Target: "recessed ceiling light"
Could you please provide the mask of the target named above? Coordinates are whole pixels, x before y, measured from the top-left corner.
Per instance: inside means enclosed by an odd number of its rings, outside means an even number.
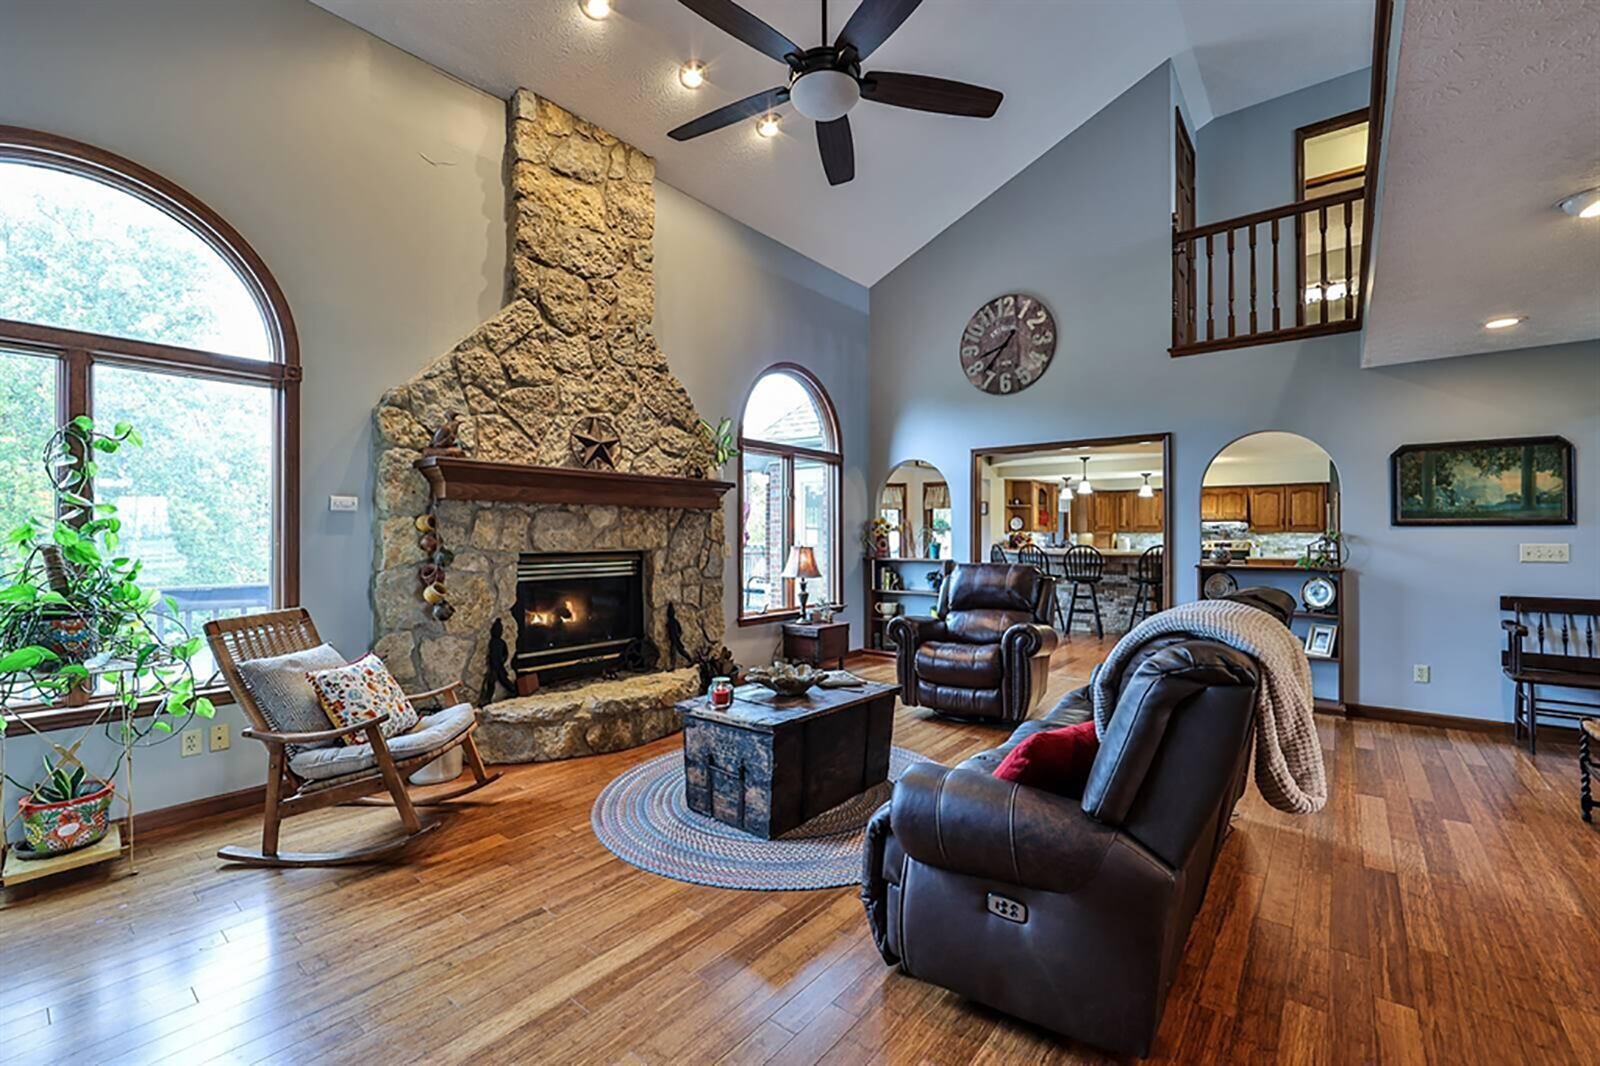
[[[758,120],[756,128],[759,135],[764,138],[771,138],[779,134],[781,118],[777,113],[768,113]]]
[[[1525,316],[1506,316],[1489,319],[1484,324],[1484,328],[1491,330],[1501,330],[1511,328],[1525,321]]]
[[[704,64],[697,61],[689,61],[680,66],[678,77],[683,86],[690,89],[697,89],[704,84],[706,68]]]
[[[603,19],[610,15],[612,11],[612,0],[580,0],[580,6],[584,14],[592,19],[598,20]]]
[[[1584,219],[1600,218],[1600,187],[1596,187],[1574,195],[1561,202],[1558,206],[1567,214]]]

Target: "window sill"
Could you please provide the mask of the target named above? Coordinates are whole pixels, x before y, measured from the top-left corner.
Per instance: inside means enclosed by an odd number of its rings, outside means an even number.
[[[70,706],[52,706],[34,705],[4,714],[5,736],[26,735],[34,731],[45,733],[91,725],[102,715],[110,704],[103,698],[82,705]],[[206,697],[219,706],[235,703],[231,692],[225,684],[200,689],[198,694]],[[152,700],[141,701],[135,710],[134,717],[151,717],[159,701]]]
[[[799,619],[800,612],[797,607],[785,610],[756,615],[742,615],[736,620],[737,627],[744,628],[794,622]],[[846,603],[829,604],[837,615],[848,609]],[[813,609],[823,605],[813,605]]]

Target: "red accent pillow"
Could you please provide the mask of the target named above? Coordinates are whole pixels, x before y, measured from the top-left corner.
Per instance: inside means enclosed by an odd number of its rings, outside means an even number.
[[[1026,738],[1008,753],[991,775],[1007,782],[1022,784],[1074,798],[1081,797],[1100,745],[1094,722],[1090,720],[1072,726],[1034,733]]]

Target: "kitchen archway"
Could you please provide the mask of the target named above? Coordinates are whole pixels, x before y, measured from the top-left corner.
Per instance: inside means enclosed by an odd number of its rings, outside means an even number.
[[[1287,592],[1298,602],[1291,628],[1305,645],[1319,706],[1340,710],[1345,702],[1346,648],[1352,648],[1353,579],[1345,564],[1345,549],[1340,528],[1340,477],[1331,455],[1313,440],[1291,432],[1263,431],[1238,438],[1219,451],[1207,467],[1200,493],[1201,562],[1198,571],[1198,595],[1213,599],[1247,586],[1267,586]]]
[[[972,451],[972,500],[970,554],[973,561],[1036,561],[1043,556],[1044,568],[1057,580],[1057,597],[1062,609],[1055,624],[1071,638],[1101,638],[1110,643],[1139,619],[1173,603],[1171,502],[1166,491],[1171,475],[1171,437],[1164,433],[990,447]],[[1068,571],[1069,550],[1083,545],[1098,554],[1102,573],[1098,582],[1073,581]],[[1092,609],[1099,604],[1099,625]]]

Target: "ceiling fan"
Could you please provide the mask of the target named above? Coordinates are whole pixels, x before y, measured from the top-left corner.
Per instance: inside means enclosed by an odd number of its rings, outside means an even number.
[[[672,139],[685,141],[767,112],[787,101],[815,124],[820,155],[829,184],[837,185],[852,181],[855,171],[853,140],[847,114],[860,99],[917,110],[980,118],[993,117],[1002,101],[1001,92],[956,81],[914,74],[875,71],[863,74],[860,64],[900,27],[923,0],[862,0],[833,43],[805,49],[731,0],[679,0],[685,6],[724,31],[789,67],[789,85],[761,92],[708,113],[668,132]],[[822,41],[827,42],[827,0],[822,0]]]

